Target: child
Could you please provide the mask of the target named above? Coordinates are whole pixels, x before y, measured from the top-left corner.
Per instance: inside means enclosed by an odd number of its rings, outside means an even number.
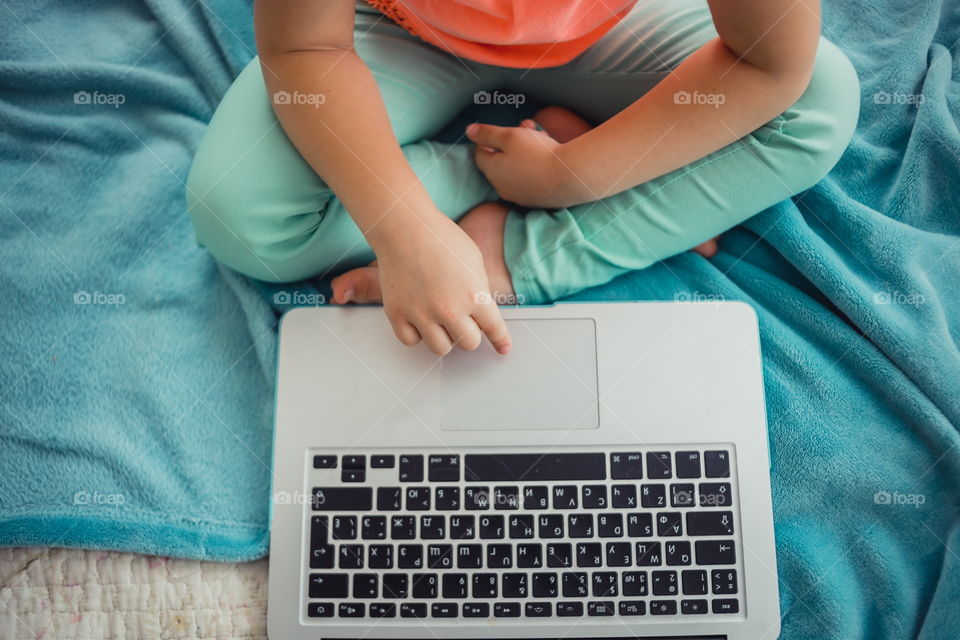
[[[707,256],[716,250],[710,239],[777,202],[812,186],[834,165],[854,133],[860,92],[852,65],[834,45],[820,37],[819,0],[370,0],[380,10],[349,0],[255,0],[255,23],[258,54],[223,98],[197,154],[188,184],[188,205],[200,241],[224,264],[257,279],[283,283],[351,268],[333,282],[334,302],[381,302],[399,340],[410,346],[422,340],[436,353],[477,348],[484,333],[501,354],[510,350],[510,337],[495,302],[515,298],[533,304],[559,298],[694,247]],[[473,123],[464,133],[476,146],[442,144],[429,140],[471,101],[519,103],[528,97],[555,106],[512,128]],[[577,113],[598,124],[592,129]]]

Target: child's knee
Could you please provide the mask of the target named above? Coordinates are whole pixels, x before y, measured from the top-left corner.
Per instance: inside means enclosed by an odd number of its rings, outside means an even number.
[[[785,178],[798,192],[810,188],[831,170],[844,152],[853,136],[859,116],[860,100],[859,81],[856,72],[844,53],[828,40],[821,39],[813,73],[807,89],[793,106],[771,123],[777,134],[769,139],[774,145],[786,145],[790,156]]]

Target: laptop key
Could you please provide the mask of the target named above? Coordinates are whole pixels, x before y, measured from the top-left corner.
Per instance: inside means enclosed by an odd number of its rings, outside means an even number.
[[[428,545],[427,552],[428,568],[433,569],[445,569],[452,568],[453,564],[453,545],[447,544],[433,545]]]
[[[499,618],[502,617],[520,617],[520,603],[498,603],[500,602],[494,604],[494,616]]]
[[[551,568],[565,568],[572,567],[572,545],[569,543],[552,543],[547,545],[546,549],[547,559],[547,566]]]
[[[318,469],[336,468],[337,464],[337,455],[315,455],[313,458],[313,468]]]
[[[547,486],[533,486],[529,487],[525,487],[523,491],[523,508],[527,510],[533,510],[546,509],[550,506],[548,502],[549,496],[549,492]]]
[[[553,509],[574,509],[578,507],[578,498],[576,486],[570,485],[558,485],[553,487]]]
[[[357,618],[364,617],[365,607],[364,603],[340,603],[338,612],[340,617],[345,618]]]
[[[465,488],[464,502],[466,510],[488,510],[490,507],[490,497],[489,488],[477,486],[469,486]]]
[[[687,525],[688,535],[693,536],[726,536],[733,535],[734,529],[732,512],[728,511],[698,511],[698,512],[687,512]]]
[[[453,618],[457,617],[457,605],[454,603],[449,603],[441,602],[431,604],[431,615],[435,618]]]
[[[636,562],[637,566],[658,566],[662,564],[661,546],[661,542],[637,542],[635,548]]]
[[[387,618],[396,616],[396,603],[371,603],[369,606],[369,617],[374,618]]]
[[[361,469],[351,469],[343,468],[341,476],[341,481],[345,483],[358,483],[365,482],[366,477],[365,474],[365,470]]]
[[[406,490],[406,508],[410,511],[422,511],[429,510],[431,502],[430,488],[425,486],[419,487],[408,487]]]
[[[444,516],[440,515],[422,515],[420,518],[420,539],[436,540],[445,538],[446,521]]]
[[[521,515],[514,515],[509,517],[509,535],[511,539],[529,539],[534,537],[534,516],[530,514],[523,514]]]
[[[525,604],[525,613],[526,617],[550,617],[552,613],[552,607],[550,603],[538,602],[529,602]]]
[[[361,521],[361,537],[366,540],[381,540],[386,538],[386,518],[382,516],[364,516]]]
[[[711,571],[711,575],[712,593],[720,595],[725,595],[736,594],[738,589],[737,582],[737,574],[735,569],[716,569]]]
[[[424,477],[424,460],[422,455],[401,455],[399,458],[399,480],[402,482],[422,482]]]
[[[584,614],[583,602],[558,602],[556,606],[556,614],[560,617],[577,617],[585,615]]]
[[[636,616],[645,615],[646,611],[646,604],[643,600],[625,601],[619,601],[619,614],[622,616]]]
[[[378,597],[378,578],[377,574],[369,573],[356,573],[353,577],[353,598],[359,599],[374,598]]]
[[[645,508],[661,508],[666,506],[666,490],[664,485],[649,485],[645,484],[641,486],[641,506]]]
[[[533,597],[538,598],[552,598],[557,597],[558,589],[557,573],[533,573]]]
[[[672,477],[672,467],[671,454],[668,452],[650,452],[646,453],[647,473],[649,479],[668,479]]]
[[[651,571],[652,593],[656,596],[671,596],[678,594],[678,579],[677,572],[673,571]]]
[[[335,609],[332,602],[312,602],[308,604],[308,617],[332,617]]]
[[[643,475],[643,470],[642,455],[633,451],[632,453],[610,453],[611,478],[615,480],[626,479],[642,479]]]
[[[697,599],[693,600],[681,600],[681,613],[687,615],[693,615],[706,614],[708,611],[707,604],[707,600],[703,599]]]
[[[373,469],[383,469],[394,468],[395,464],[395,455],[371,455],[370,467]]]
[[[680,541],[678,542],[666,542],[664,546],[665,548],[665,557],[667,565],[674,566],[690,565],[692,557],[690,542],[686,541]]]
[[[563,597],[567,598],[578,597],[588,597],[588,574],[585,572],[564,572],[562,575],[562,589]]]
[[[522,573],[508,573],[502,575],[502,597],[507,598],[526,598],[528,591],[527,575]]]
[[[462,607],[463,617],[468,618],[485,618],[489,617],[489,603],[464,603]]]
[[[675,536],[680,536],[682,533],[682,514],[677,512],[665,512],[657,514],[657,534],[662,537]],[[689,532],[689,535],[699,535],[692,532]],[[687,515],[697,515],[692,512]]]
[[[364,549],[363,545],[353,545],[343,544],[339,546],[338,563],[340,569],[358,569],[364,567]]]
[[[399,511],[402,507],[402,488],[398,487],[383,487],[377,489],[377,511]]]
[[[520,495],[518,487],[514,486],[507,486],[503,487],[494,487],[494,507],[498,510],[518,510],[520,502]]]
[[[601,543],[577,543],[577,567],[597,567],[602,566],[603,552]]]
[[[634,509],[637,505],[637,494],[635,485],[614,485],[612,488],[612,507],[618,509]]]
[[[715,614],[729,614],[738,613],[739,609],[739,604],[737,599],[714,599],[712,602],[712,612]]]
[[[310,568],[315,569],[330,569],[334,567],[335,561],[335,550],[334,545],[320,545],[311,549]]]
[[[468,597],[468,578],[467,574],[461,573],[447,573],[442,576],[442,593],[444,598],[451,599],[462,599]]]
[[[627,517],[627,532],[629,537],[649,537],[653,536],[653,519],[651,514],[647,513],[630,513]]]
[[[395,540],[411,540],[415,538],[415,516],[401,515],[395,515],[390,517],[391,529],[391,538]]]
[[[335,540],[352,540],[357,538],[357,520],[355,516],[333,516],[332,537]]]
[[[459,482],[460,478],[460,456],[455,454],[435,454],[428,457],[428,478],[430,482]]]
[[[592,514],[570,514],[568,517],[568,536],[571,538],[589,538],[593,537],[594,529],[594,520]]]
[[[731,486],[729,483],[700,483],[699,490],[698,504],[702,507],[730,507],[732,503]]]
[[[425,618],[427,614],[427,607],[426,603],[401,603],[400,608],[400,614],[402,618]]]
[[[475,517],[472,515],[450,515],[450,528],[449,532],[450,538],[454,540],[471,539],[476,537]]]
[[[397,564],[399,569],[419,569],[423,567],[423,546],[418,544],[398,545],[398,560]]]
[[[485,515],[480,517],[479,522],[479,534],[481,539],[500,539],[504,538],[505,532],[505,520],[503,515]]]
[[[475,568],[482,568],[483,558],[483,546],[480,544],[460,544],[457,548],[457,566],[462,569]]]
[[[619,513],[598,514],[597,521],[597,530],[599,537],[605,538],[618,537],[623,537],[623,516]]]
[[[411,594],[413,598],[422,599],[433,599],[438,597],[438,587],[439,579],[436,573],[414,573],[412,576],[412,587]]]
[[[704,455],[704,464],[705,476],[708,478],[725,478],[730,476],[730,469],[729,456],[726,451],[706,451]]]
[[[670,488],[671,500],[671,507],[677,508],[692,507],[695,505],[696,493],[694,484],[690,483],[683,483],[681,484],[672,484]]]
[[[348,596],[348,574],[335,574],[323,573],[323,574],[310,574],[308,593],[311,599],[324,598],[332,598],[330,599],[345,598]]]
[[[582,489],[582,506],[586,509],[604,509],[608,507],[607,496],[607,489],[605,485],[585,485]]]
[[[594,572],[592,575],[592,593],[593,597],[616,597],[618,594],[618,575],[614,572]]]
[[[630,572],[624,572],[621,577],[622,581],[622,592],[624,596],[646,596],[648,592],[647,581],[647,574],[643,571],[632,571]]]
[[[487,544],[487,568],[496,569],[507,569],[512,568],[513,564],[512,556],[513,550],[513,545],[509,544]]]
[[[605,456],[601,453],[532,453],[530,454],[470,454],[465,456],[465,478],[469,481],[491,482],[504,481],[555,481],[606,480]]]
[[[370,569],[390,569],[393,565],[393,545],[385,544],[387,545],[370,545],[368,548],[368,560],[367,564]]]
[[[628,542],[613,542],[606,544],[606,566],[611,567],[624,567],[632,565],[632,544]]]
[[[684,479],[701,478],[700,453],[697,451],[679,451],[675,453],[676,473],[676,477]]]
[[[498,594],[498,578],[496,573],[474,573],[472,579],[472,598],[496,598]]]
[[[314,487],[310,502],[314,511],[370,511],[373,505],[372,503],[373,495],[371,487]]]
[[[672,600],[655,600],[650,602],[650,615],[675,615],[677,611],[676,601]]]
[[[442,486],[435,489],[435,508],[440,511],[454,511],[460,509],[460,487],[452,487]]]
[[[707,572],[703,570],[683,570],[681,574],[682,589],[684,595],[703,595],[707,594]]]
[[[613,616],[615,612],[615,609],[613,601],[592,601],[588,603],[588,616]]]
[[[538,517],[539,537],[546,539],[563,537],[564,533],[563,516],[559,514],[543,514]]]
[[[366,467],[366,456],[362,455],[344,455],[342,458],[342,468],[349,469],[364,470]]]
[[[537,543],[522,543],[517,545],[517,568],[539,568],[543,566],[542,561],[542,557],[543,549],[541,544]]]
[[[409,583],[407,574],[397,573],[390,573],[382,575],[382,592],[384,598],[395,599],[406,599],[408,596],[408,589]]]

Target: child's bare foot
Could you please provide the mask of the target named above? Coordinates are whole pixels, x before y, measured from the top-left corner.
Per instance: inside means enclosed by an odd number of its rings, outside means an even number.
[[[460,220],[459,225],[478,246],[482,253],[493,301],[498,304],[515,304],[515,298],[510,275],[505,263],[503,248],[503,231],[508,210],[505,205],[498,203],[484,203],[471,210]],[[375,260],[368,265],[348,271],[334,279],[331,284],[333,292],[332,300],[335,304],[356,303],[376,303],[382,301],[377,264]]]

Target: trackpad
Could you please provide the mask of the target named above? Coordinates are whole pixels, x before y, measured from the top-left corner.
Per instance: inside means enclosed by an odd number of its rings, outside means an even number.
[[[453,351],[442,359],[443,428],[451,430],[582,429],[598,428],[598,407],[595,321],[588,318],[562,319],[507,320],[513,341],[513,348],[507,356],[498,355],[487,341],[475,352]]]

